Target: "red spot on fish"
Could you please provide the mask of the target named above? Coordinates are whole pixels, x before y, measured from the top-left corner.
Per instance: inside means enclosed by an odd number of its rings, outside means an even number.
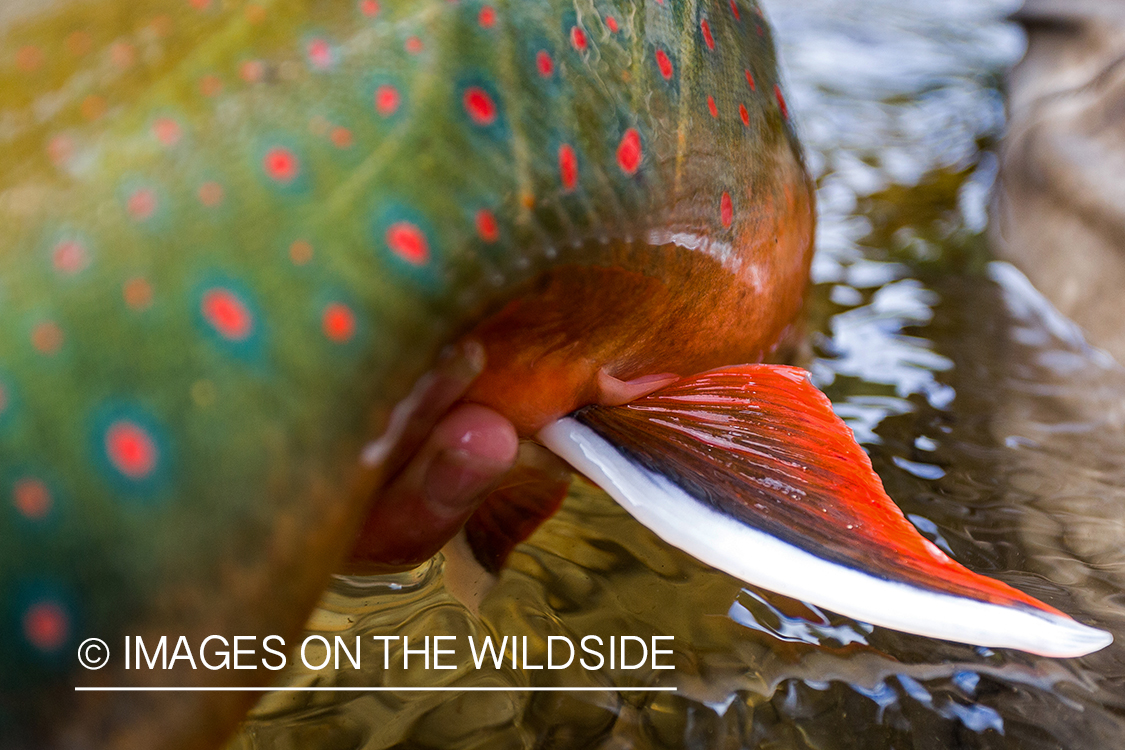
[[[54,165],[60,167],[70,160],[74,152],[74,143],[72,139],[65,135],[59,135],[54,137],[48,142],[47,149],[48,155]]]
[[[225,288],[217,287],[205,291],[201,301],[201,310],[206,321],[223,337],[232,341],[242,341],[248,338],[253,330],[253,318],[247,306],[236,294]]]
[[[92,47],[92,37],[88,32],[80,30],[69,34],[64,41],[64,44],[70,54],[75,57],[79,57],[88,53]]]
[[[135,48],[132,45],[125,42],[117,42],[111,46],[109,52],[111,62],[118,68],[123,70],[131,67],[135,60],[136,54]]]
[[[713,50],[715,47],[714,39],[708,21],[703,18],[700,25],[703,38],[709,50]]]
[[[539,75],[544,78],[548,78],[552,76],[554,71],[554,63],[549,53],[544,50],[539,50],[536,55],[536,65]]]
[[[731,198],[728,192],[723,192],[720,201],[720,218],[724,228],[729,228],[733,220],[733,207]]]
[[[222,80],[216,75],[210,74],[202,77],[199,82],[199,88],[202,95],[209,98],[216,96],[222,91]]]
[[[17,481],[14,485],[12,491],[12,501],[15,508],[21,515],[30,520],[40,520],[46,517],[51,509],[53,502],[50,492],[44,483],[37,479],[31,478],[25,478]]]
[[[135,311],[141,311],[148,308],[152,302],[152,290],[150,284],[144,279],[140,277],[136,277],[127,281],[123,287],[123,297],[127,305]]]
[[[83,244],[76,240],[69,239],[61,241],[53,247],[52,260],[55,270],[67,275],[72,275],[84,269],[88,262],[87,252]]]
[[[729,0],[729,6],[734,17],[736,21],[740,21],[740,12],[735,0]]]
[[[616,157],[618,164],[622,171],[629,175],[633,175],[639,167],[642,157],[642,146],[638,131],[630,127],[624,134],[622,139],[617,148]]]
[[[343,343],[351,339],[354,335],[356,323],[354,314],[350,308],[340,303],[331,303],[325,308],[322,318],[322,327],[326,336],[334,342]]]
[[[41,66],[45,57],[40,47],[29,45],[20,48],[16,54],[16,66],[23,72],[33,72]]]
[[[574,149],[568,144],[563,144],[558,151],[558,159],[560,176],[564,189],[568,192],[572,191],[576,188],[578,181],[578,168],[576,155]]]
[[[361,0],[359,3],[359,9],[362,14],[367,17],[372,18],[378,15],[380,8],[379,3],[375,0]]]
[[[486,5],[481,8],[478,17],[478,22],[482,28],[491,28],[494,26],[496,19],[496,15],[495,10],[490,6]]]
[[[499,238],[499,228],[494,215],[489,209],[481,209],[476,213],[475,220],[476,230],[479,238],[488,243],[496,242]]]
[[[200,11],[205,10],[211,5],[212,0],[189,0],[190,5],[195,9]]]
[[[158,204],[158,200],[154,191],[150,188],[144,187],[137,189],[130,194],[126,201],[126,211],[134,221],[144,221],[150,218],[156,211]]]
[[[148,28],[155,37],[160,38],[166,37],[172,33],[174,23],[169,15],[159,15],[152,18],[148,24]]]
[[[658,48],[655,53],[655,58],[661,74],[666,80],[670,80],[673,75],[673,66],[666,52],[662,49]]]
[[[463,105],[471,120],[477,125],[486,126],[494,123],[497,115],[495,104],[487,92],[478,87],[470,87],[463,93]]]
[[[246,83],[255,83],[259,82],[263,79],[265,72],[265,66],[263,62],[258,60],[250,60],[243,63],[240,67],[240,76]]]
[[[739,111],[740,117],[742,121],[745,126],[749,126],[749,113],[747,108],[744,103],[739,103]]]
[[[324,38],[316,38],[309,41],[306,47],[306,55],[311,66],[319,70],[326,70],[333,66],[334,60],[334,55],[330,44]]]
[[[150,475],[156,467],[158,453],[155,442],[145,429],[131,421],[124,419],[112,423],[106,431],[104,440],[106,453],[114,467],[121,473],[131,479],[142,479]]]
[[[313,254],[313,247],[307,240],[300,239],[292,242],[289,248],[289,254],[291,259],[294,264],[299,266],[307,264],[312,258]]]
[[[40,601],[30,606],[25,612],[22,619],[23,632],[26,639],[33,647],[43,652],[53,652],[62,647],[68,638],[70,628],[69,619],[61,606],[51,601]]]
[[[755,80],[751,72],[746,68],[745,73],[746,80],[749,86],[752,91],[756,91],[756,85]]]
[[[378,113],[385,117],[392,115],[399,107],[401,99],[399,92],[393,85],[386,84],[378,87],[375,94],[375,107]]]
[[[105,112],[108,106],[105,98],[97,95],[89,95],[85,97],[80,105],[80,111],[85,120],[92,121],[99,119]]]
[[[786,103],[782,92],[779,86],[775,84],[774,89],[775,98],[778,104],[782,117],[788,120],[788,112]]]
[[[423,48],[423,44],[420,38],[416,36],[411,36],[405,41],[404,49],[411,54],[417,54],[421,52]]]
[[[353,142],[353,137],[352,132],[347,128],[342,126],[338,126],[333,128],[330,135],[330,139],[336,147],[343,149],[352,147]]]
[[[585,32],[581,27],[576,25],[572,27],[570,35],[572,45],[576,51],[583,51],[587,49],[587,38]]]
[[[427,240],[424,234],[418,227],[411,223],[403,221],[394,223],[387,229],[385,237],[387,246],[399,257],[412,265],[421,266],[427,263],[429,259],[429,249]]]
[[[712,95],[707,97],[707,103],[708,109],[710,113],[713,118],[718,118],[718,113],[717,106]]]
[[[284,147],[276,146],[268,150],[262,162],[265,173],[272,179],[283,184],[292,183],[298,175],[300,168],[299,161],[293,152]]]
[[[34,327],[31,334],[31,342],[35,349],[44,355],[55,355],[61,348],[64,336],[61,329],[54,321],[44,321]]]
[[[163,117],[155,120],[152,125],[152,131],[154,136],[162,145],[170,147],[175,145],[182,138],[182,132],[179,124],[172,118]]]
[[[607,16],[605,19],[606,27],[613,33],[617,33],[619,30],[619,26],[617,20],[612,16]]]
[[[202,184],[197,191],[197,195],[200,202],[205,206],[211,208],[218,206],[222,202],[224,195],[223,187],[218,183],[213,181],[209,181]]]
[[[244,13],[245,17],[249,23],[255,25],[260,24],[266,20],[267,12],[264,6],[257,4],[250,4],[246,6]]]

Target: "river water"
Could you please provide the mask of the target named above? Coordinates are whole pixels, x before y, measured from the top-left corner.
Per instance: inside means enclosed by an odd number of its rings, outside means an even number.
[[[875,628],[763,591],[748,588],[658,541],[596,488],[577,482],[560,513],[513,553],[508,568],[474,613],[445,589],[441,560],[393,579],[337,581],[309,625],[312,633],[364,637],[364,670],[287,671],[282,684],[330,686],[603,687],[599,692],[515,692],[273,693],[258,705],[231,748],[600,748],[1125,748],[1125,369],[1091,346],[1009,265],[993,262],[983,236],[996,164],[992,149],[1003,128],[1002,72],[1023,52],[1022,34],[1002,17],[1015,8],[1006,0],[776,0],[768,7],[781,45],[791,102],[819,188],[820,221],[806,365],[869,453],[890,494],[924,534],[967,566],[1011,584],[1117,637],[1111,647],[1082,659],[1060,660],[964,646]],[[401,651],[392,646],[389,670],[374,635],[528,636],[532,663],[541,663],[547,636],[672,635],[672,670],[527,670],[510,667],[402,670]],[[629,689],[676,685],[674,695]]]

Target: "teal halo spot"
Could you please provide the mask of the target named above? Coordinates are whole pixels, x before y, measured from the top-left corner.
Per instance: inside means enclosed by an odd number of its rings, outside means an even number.
[[[356,5],[356,11],[359,16],[367,21],[372,22],[380,16],[382,12],[380,0],[357,0]]]
[[[327,34],[313,30],[302,35],[300,52],[308,68],[316,73],[325,73],[330,72],[340,64],[341,55],[339,47]]]
[[[187,119],[180,111],[170,108],[161,108],[153,113],[146,122],[146,135],[160,150],[170,150],[180,148],[188,145],[189,137]]]
[[[44,233],[40,245],[39,252],[45,266],[54,278],[66,280],[82,276],[82,272],[89,268],[96,259],[94,244],[87,232],[68,226],[60,226]]]
[[[0,687],[26,689],[36,678],[63,673],[73,667],[76,649],[83,631],[83,619],[69,586],[57,579],[38,577],[30,579],[17,580],[13,586],[0,589],[0,596],[6,601],[0,601],[0,632],[7,634],[0,642]]]
[[[680,91],[680,81],[683,73],[680,59],[672,43],[655,43],[651,42],[646,45],[645,65],[649,67],[648,78],[661,88],[671,92],[672,96],[678,96]],[[666,79],[661,72],[657,56],[658,51],[662,52],[671,65],[672,71],[671,78]]]
[[[455,89],[457,118],[464,124],[467,132],[476,135],[483,135],[494,141],[504,141],[510,136],[510,130],[506,116],[504,102],[498,89],[488,78],[479,74],[468,74],[458,79]]]
[[[351,357],[366,351],[364,344],[370,339],[371,331],[369,323],[371,312],[358,300],[343,289],[331,287],[322,287],[314,297],[309,308],[310,326],[320,344],[320,350],[334,357],[342,356]]]
[[[564,201],[587,192],[587,186],[592,177],[587,171],[590,167],[580,146],[580,139],[576,133],[566,137],[557,129],[550,138],[548,148],[551,183],[559,196]],[[564,147],[569,147],[573,160],[573,165],[576,170],[576,185],[568,190],[564,176]]]
[[[147,505],[155,504],[165,499],[165,491],[170,484],[175,460],[168,432],[161,422],[139,405],[123,401],[114,401],[99,405],[89,417],[88,449],[90,458],[98,473],[121,498]],[[142,448],[117,446],[117,450],[126,450],[127,461],[110,454],[116,449],[111,443],[111,436],[119,434],[125,426],[140,430],[146,441]]]
[[[195,324],[205,339],[213,343],[218,350],[247,362],[260,361],[264,355],[266,332],[266,323],[262,310],[249,286],[240,280],[218,273],[205,274],[202,281],[194,285],[188,299]],[[248,317],[242,322],[241,315]]]
[[[311,164],[296,139],[283,135],[261,138],[252,150],[253,162],[250,166],[260,182],[275,193],[286,196],[301,196],[309,192],[312,185]]]
[[[407,281],[432,293],[436,293],[442,290],[444,278],[444,255],[436,228],[421,212],[398,203],[388,203],[376,210],[370,225],[372,242],[378,256],[385,266]],[[396,239],[400,241],[412,239],[410,229],[416,229],[425,242],[424,254],[415,253],[412,246],[396,245]]]
[[[651,192],[654,188],[654,180],[659,180],[659,173],[651,169],[653,163],[652,142],[644,125],[631,113],[620,111],[607,131],[608,137],[606,144],[606,169],[622,207],[626,210],[635,214],[648,209]],[[634,156],[636,152],[630,149],[634,145],[639,145],[639,160]],[[629,131],[636,131],[636,140],[626,138]]]
[[[565,53],[572,60],[576,57],[581,60],[590,53],[592,42],[590,31],[581,21],[576,11],[572,7],[561,14],[560,19],[559,34],[564,43],[560,53]],[[585,36],[587,47],[583,50],[576,49],[573,43],[572,32],[576,28],[580,29]]]
[[[525,80],[533,83],[535,87],[543,91],[553,94],[561,88],[563,77],[560,66],[563,61],[555,43],[549,40],[543,34],[534,34],[522,42],[523,53],[519,64],[527,69],[521,71]],[[545,52],[550,62],[550,74],[546,76],[540,71],[539,52]]]
[[[387,73],[378,72],[366,77],[360,89],[364,111],[371,113],[371,119],[378,123],[396,124],[408,111],[410,103],[409,92],[400,78]]]
[[[148,232],[159,232],[168,228],[170,214],[169,195],[164,188],[151,179],[138,176],[128,176],[120,182],[117,193],[122,216],[127,224]]]
[[[0,477],[0,502],[3,506],[0,516],[13,519],[16,527],[32,533],[41,533],[56,529],[70,504],[70,499],[64,492],[57,476],[47,467],[30,464],[20,464],[6,469]]]

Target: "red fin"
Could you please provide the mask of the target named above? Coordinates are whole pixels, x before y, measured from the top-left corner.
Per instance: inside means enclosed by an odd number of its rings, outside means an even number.
[[[534,444],[524,442],[521,446],[517,463],[505,476],[500,485],[492,491],[471,517],[465,527],[466,537],[476,559],[489,572],[495,574],[503,567],[512,549],[525,540],[547,519],[557,511],[566,495],[572,477],[569,469],[551,454]]]
[[[829,400],[809,382],[807,373],[799,368],[748,364],[690,377],[622,407],[588,407],[542,430],[539,439],[593,479],[657,534],[701,559],[747,581],[871,622],[911,632],[992,646],[1007,646],[1054,655],[1085,653],[1105,645],[1109,635],[1078,624],[1055,609],[1003,583],[975,574],[951,559],[917,532],[887,495],[868,458],[849,429],[833,412]]]

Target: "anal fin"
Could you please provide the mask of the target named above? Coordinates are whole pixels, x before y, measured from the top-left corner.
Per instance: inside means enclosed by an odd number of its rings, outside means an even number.
[[[521,444],[516,463],[470,518],[464,527],[465,536],[475,558],[485,570],[493,574],[499,573],[511,551],[521,542],[527,539],[543,522],[557,511],[566,495],[572,476],[565,465],[538,445],[528,442]]]
[[[608,492],[644,525],[673,545],[742,580],[879,626],[987,647],[1008,647],[1049,656],[1078,656],[1106,646],[1112,638],[1007,585],[969,571],[920,535],[886,494],[866,455],[804,370],[786,366],[746,365],[713,371],[685,379],[624,406],[585,408],[544,428],[538,436],[545,445]]]

